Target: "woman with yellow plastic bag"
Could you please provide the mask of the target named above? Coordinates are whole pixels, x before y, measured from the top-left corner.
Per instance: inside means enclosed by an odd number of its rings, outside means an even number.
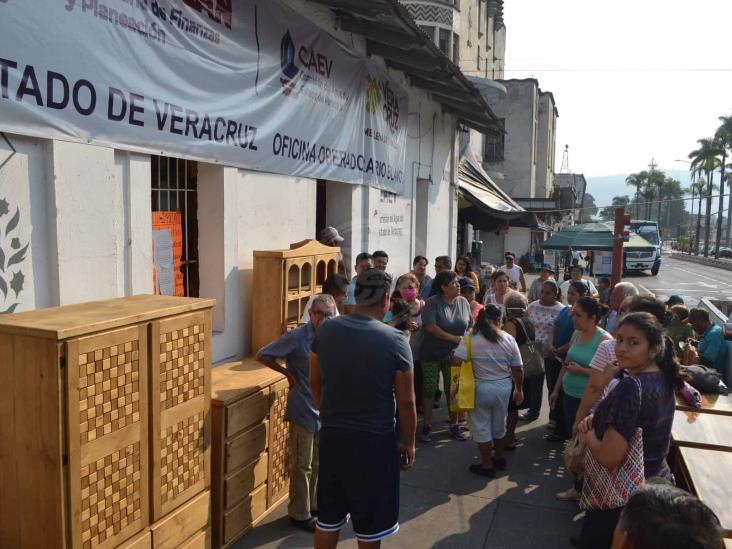
[[[454,366],[460,366],[460,382],[463,378],[462,363],[471,363],[474,380],[474,407],[469,410],[468,421],[473,440],[478,443],[482,462],[470,465],[469,470],[474,474],[494,478],[496,469],[504,469],[506,465],[502,445],[497,445],[494,453],[494,440],[502,439],[506,433],[506,422],[509,401],[512,397],[517,404],[523,401],[523,395],[521,391],[523,376],[521,355],[515,339],[509,334],[501,330],[501,310],[494,305],[489,304],[480,312],[476,324],[468,335],[463,338],[455,353]],[[468,403],[469,395],[462,395],[467,399],[461,402],[461,391],[459,387],[456,395],[458,404]],[[512,379],[515,389],[511,395]]]

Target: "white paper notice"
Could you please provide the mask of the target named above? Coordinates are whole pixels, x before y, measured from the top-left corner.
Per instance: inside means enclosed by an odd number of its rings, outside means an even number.
[[[162,295],[174,295],[174,272],[173,249],[172,232],[168,229],[164,230],[155,230],[152,232],[153,240],[153,246],[154,262],[156,273],[156,293]]]

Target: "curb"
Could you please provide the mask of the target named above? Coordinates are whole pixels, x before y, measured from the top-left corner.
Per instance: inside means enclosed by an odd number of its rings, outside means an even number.
[[[729,271],[732,271],[732,261],[720,260],[707,257],[690,255],[681,253],[671,253],[670,258],[684,261],[718,268]]]

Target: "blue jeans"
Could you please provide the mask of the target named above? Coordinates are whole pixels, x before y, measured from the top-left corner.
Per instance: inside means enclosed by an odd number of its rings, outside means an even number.
[[[571,428],[575,421],[575,418],[582,399],[568,395],[562,391],[562,396],[564,417],[565,425],[571,436]],[[581,493],[582,483],[581,479],[575,479],[574,484],[575,490]]]

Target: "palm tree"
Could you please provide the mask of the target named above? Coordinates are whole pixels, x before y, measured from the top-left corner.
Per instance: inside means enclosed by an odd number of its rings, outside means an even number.
[[[644,185],[648,177],[648,172],[642,171],[637,173],[631,174],[627,177],[625,181],[627,185],[634,186],[636,190],[635,195],[635,217],[638,218],[640,217],[639,207],[640,209],[640,201],[641,189]]]
[[[722,204],[724,192],[725,176],[725,167],[727,149],[732,150],[732,115],[730,116],[723,116],[719,117],[721,124],[715,135],[722,143],[723,147],[722,153],[721,170],[721,180],[720,205],[719,218],[722,218]],[[726,245],[730,246],[730,232],[732,225],[732,194],[731,192],[728,201],[726,236]],[[718,228],[717,243],[717,250],[718,250],[721,234]]]
[[[658,201],[657,222],[660,228],[661,222],[661,202],[663,198],[663,190],[666,179],[664,172],[660,170],[655,170],[650,173],[647,182],[647,186],[655,186]],[[648,219],[650,219],[652,204],[649,208],[649,215]]]
[[[700,147],[688,154],[688,157],[692,160],[691,166],[693,171],[698,175],[703,172],[707,179],[705,232],[704,249],[704,256],[707,257],[709,252],[712,198],[713,175],[718,165],[718,145],[713,138],[705,138],[698,140]]]
[[[725,168],[727,156],[727,151],[732,145],[732,132],[728,131],[724,123],[719,127],[715,133],[715,142],[721,155],[721,160],[719,161],[720,173],[719,195],[716,234],[715,254],[715,258],[719,259],[719,250],[722,233],[722,226],[724,211]],[[721,122],[728,121],[732,129],[732,118],[720,117]]]
[[[703,179],[699,179],[691,184],[692,188],[696,190],[696,193],[698,197],[698,207],[696,223],[695,244],[694,250],[696,255],[699,255],[699,242],[701,226],[701,212],[702,200],[706,184]]]
[[[641,196],[645,204],[645,208],[644,219],[650,220],[651,216],[651,210],[655,195],[656,194],[656,190],[653,185],[647,184],[641,191]]]

